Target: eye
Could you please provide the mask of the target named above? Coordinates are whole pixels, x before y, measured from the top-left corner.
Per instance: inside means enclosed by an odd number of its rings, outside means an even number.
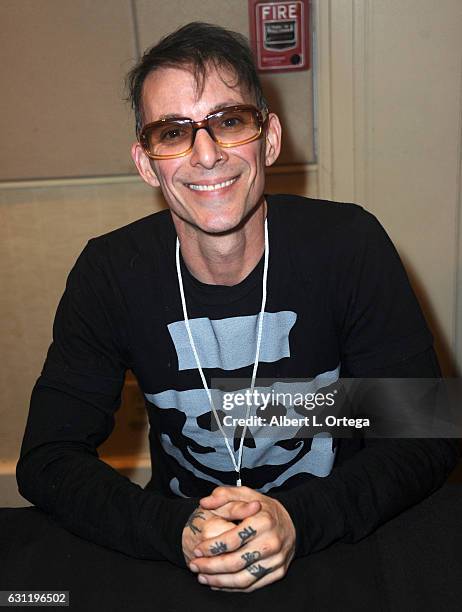
[[[164,129],[160,135],[160,140],[163,142],[170,142],[178,140],[184,138],[187,134],[186,130],[180,126],[173,126]]]
[[[233,114],[235,115],[228,115],[223,117],[221,123],[221,127],[225,129],[233,129],[241,127],[243,124],[243,120],[241,116],[237,114]]]

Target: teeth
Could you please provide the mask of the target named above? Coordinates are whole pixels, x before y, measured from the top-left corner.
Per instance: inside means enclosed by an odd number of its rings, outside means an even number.
[[[188,187],[193,190],[204,191],[212,191],[221,189],[230,185],[234,183],[234,182],[238,179],[234,178],[223,182],[212,185],[189,184]]]

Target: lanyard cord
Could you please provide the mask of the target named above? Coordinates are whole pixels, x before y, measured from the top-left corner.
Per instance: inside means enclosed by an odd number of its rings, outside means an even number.
[[[230,457],[237,475],[236,485],[240,487],[242,483],[240,473],[242,461],[243,443],[247,427],[247,423],[244,427],[241,436],[237,463],[234,455],[222,426],[215,407],[210,390],[208,386],[201,366],[199,357],[192,334],[187,311],[184,289],[180,263],[180,244],[177,236],[176,243],[176,264],[178,281],[185,324],[190,344],[202,382],[204,388],[207,394],[210,405],[218,426],[222,434]],[[262,335],[263,321],[263,317],[266,304],[267,290],[267,280],[269,256],[269,245],[267,220],[265,218],[265,241],[264,264],[262,287],[262,301],[258,321],[258,329],[257,336],[256,351],[251,383],[251,393],[250,397],[252,397],[255,385],[258,366]],[[246,423],[249,416],[250,408],[250,402],[246,412]]]

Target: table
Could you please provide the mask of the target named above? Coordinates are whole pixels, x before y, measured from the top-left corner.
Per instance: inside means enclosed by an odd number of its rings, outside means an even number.
[[[70,590],[70,610],[87,612],[150,611],[172,612],[189,611],[252,612],[278,610],[290,612],[371,611],[412,611],[417,610],[454,612],[462,610],[462,484],[447,484],[427,499],[385,524],[370,536],[355,544],[337,543],[325,550],[294,561],[284,579],[250,594],[218,592],[200,584],[191,572],[168,563],[135,559],[89,542],[67,532],[37,508],[0,509],[0,590]]]

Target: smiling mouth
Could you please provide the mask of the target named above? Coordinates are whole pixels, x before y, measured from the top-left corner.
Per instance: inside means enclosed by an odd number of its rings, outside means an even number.
[[[231,185],[237,181],[238,177],[235,177],[228,180],[221,182],[213,184],[206,185],[204,184],[200,184],[188,183],[187,186],[189,189],[197,191],[208,191],[206,192],[217,191],[223,189]]]

